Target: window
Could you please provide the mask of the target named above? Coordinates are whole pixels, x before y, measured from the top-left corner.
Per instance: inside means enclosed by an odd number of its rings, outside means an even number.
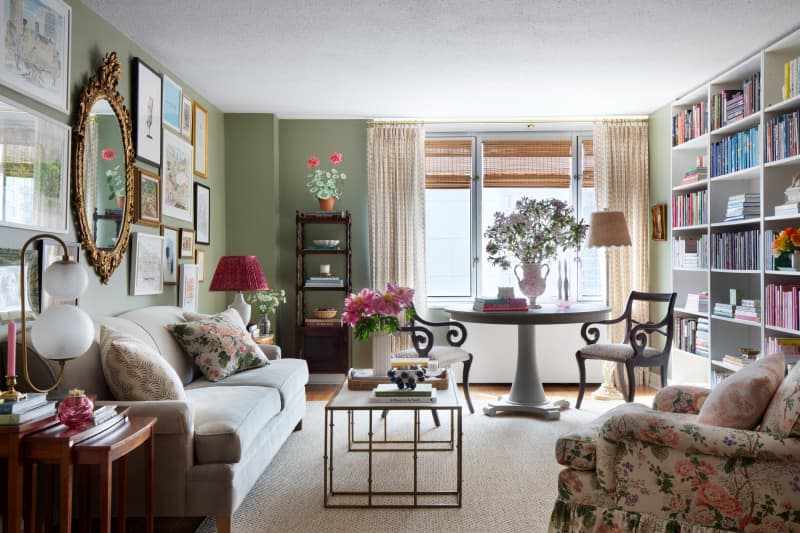
[[[494,296],[499,286],[517,286],[517,281],[512,270],[505,271],[486,262],[484,229],[491,222],[496,211],[511,211],[519,198],[558,198],[570,204],[583,220],[587,220],[596,207],[593,176],[591,133],[570,132],[569,133],[507,137],[487,134],[464,137],[430,134],[426,142],[426,263],[428,296],[434,299],[471,299],[479,295]],[[571,297],[586,300],[600,300],[604,297],[601,257],[598,250],[583,248],[579,254],[580,266],[574,261],[568,261],[572,291]],[[558,263],[549,265],[553,271],[548,277],[547,297],[557,298]],[[567,253],[562,259],[573,259]]]

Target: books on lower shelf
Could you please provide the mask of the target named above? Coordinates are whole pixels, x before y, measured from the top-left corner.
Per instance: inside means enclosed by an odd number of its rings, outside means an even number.
[[[757,229],[743,231],[712,233],[710,239],[710,265],[712,269],[741,270],[758,270],[760,266],[759,241],[761,232]]]
[[[722,361],[729,364],[738,366],[742,367],[747,365],[755,361],[757,359],[735,355],[725,354],[722,359]]]
[[[797,331],[800,330],[800,285],[796,284],[780,284],[770,283],[765,286],[764,291],[765,300],[764,305],[765,324]]]
[[[0,414],[19,414],[24,413],[40,406],[46,403],[46,393],[27,393],[27,399],[16,401],[7,400],[0,404]]]
[[[422,403],[435,403],[437,400],[437,391],[432,385],[423,383],[417,384],[415,389],[399,389],[396,384],[392,383],[377,385],[370,395],[369,401],[374,403],[397,402]]]
[[[488,298],[476,298],[473,305],[473,310],[485,312],[498,311],[527,311],[528,307],[527,299],[523,298],[496,298],[492,299]]]
[[[329,326],[338,327],[342,325],[341,318],[334,317],[334,318],[304,318],[305,325],[312,326]]]
[[[677,235],[673,236],[673,267],[677,268],[696,269],[703,269],[708,267],[708,234],[703,234],[698,236],[684,235],[686,236]]]
[[[708,357],[709,353],[708,320],[703,317],[675,317],[675,327],[676,331],[674,340],[675,346],[679,349],[699,355]]]
[[[56,401],[43,402],[39,406],[21,413],[0,414],[0,425],[15,425],[33,421],[52,416],[56,410]]]
[[[708,291],[702,291],[697,293],[688,293],[684,309],[691,312],[700,313],[708,313]]]

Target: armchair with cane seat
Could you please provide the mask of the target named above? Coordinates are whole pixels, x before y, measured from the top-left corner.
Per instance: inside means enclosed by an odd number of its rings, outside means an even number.
[[[624,365],[625,369],[626,385],[622,387],[622,394],[627,402],[633,402],[635,393],[635,367],[660,367],[660,371],[662,387],[666,385],[668,363],[674,330],[673,316],[676,297],[676,293],[648,293],[632,291],[627,302],[624,312],[617,318],[582,324],[581,334],[587,345],[576,352],[580,381],[576,404],[576,408],[580,408],[584,396],[586,376],[585,361],[591,359],[609,361],[617,364],[618,370]],[[641,323],[632,318],[634,304],[638,302],[667,304],[667,309],[663,318],[658,322]],[[619,323],[625,320],[625,334],[621,343],[598,343],[600,333],[597,326]],[[663,348],[657,348],[649,345],[649,336],[656,333],[662,335],[664,342]]]

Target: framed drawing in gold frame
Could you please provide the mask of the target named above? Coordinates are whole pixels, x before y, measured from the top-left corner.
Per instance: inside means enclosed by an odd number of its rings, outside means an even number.
[[[667,215],[666,208],[666,204],[657,204],[651,207],[651,215],[652,239],[656,241],[666,241],[667,239],[666,219]]]
[[[161,220],[161,196],[160,192],[161,182],[160,177],[156,174],[140,168],[135,168],[134,219],[134,223],[148,226],[159,227]]]

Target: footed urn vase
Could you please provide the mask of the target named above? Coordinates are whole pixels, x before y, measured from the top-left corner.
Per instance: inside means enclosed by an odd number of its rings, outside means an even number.
[[[522,293],[529,298],[529,308],[538,308],[542,306],[536,304],[536,299],[544,293],[546,289],[546,278],[550,270],[549,265],[540,263],[523,263],[515,266],[514,273],[518,280],[519,286]],[[520,268],[522,272],[521,278],[519,272]]]

